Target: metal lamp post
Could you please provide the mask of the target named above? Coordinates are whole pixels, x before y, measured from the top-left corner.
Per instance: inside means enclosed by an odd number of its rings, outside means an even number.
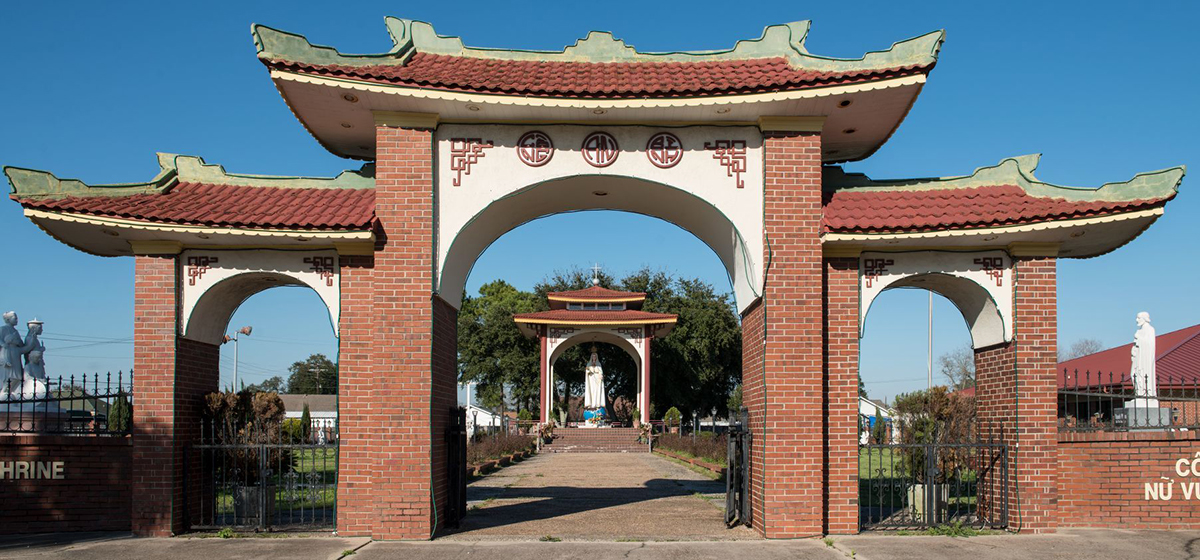
[[[240,329],[231,336],[226,334],[223,339],[223,344],[233,341],[235,345],[234,369],[233,380],[233,391],[237,393],[238,389],[237,383],[238,373],[239,335],[251,336],[252,326],[245,326]]]

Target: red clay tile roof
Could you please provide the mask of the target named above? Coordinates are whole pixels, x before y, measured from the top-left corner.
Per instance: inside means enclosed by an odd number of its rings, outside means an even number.
[[[670,322],[677,319],[677,315],[649,312],[638,310],[600,311],[588,310],[576,310],[557,309],[546,311],[513,315],[515,320],[529,320],[541,322],[560,322],[564,323],[581,322],[643,322],[647,323]]]
[[[914,190],[895,190],[873,189],[845,190],[824,193],[823,231],[838,233],[865,233],[907,231],[922,231],[1026,224],[1061,219],[1081,218],[1144,209],[1164,204],[1169,199],[1125,201],[1071,201],[1064,199],[1032,196],[1019,186],[1002,185],[981,187]]]
[[[1156,336],[1156,371],[1159,388],[1195,387],[1200,381],[1200,324]],[[1059,389],[1118,386],[1132,386],[1128,373],[1131,366],[1131,356],[1132,342],[1121,346],[1059,363],[1057,376]]]
[[[610,289],[598,286],[592,286],[585,289],[579,290],[556,292],[548,292],[547,298],[594,299],[599,301],[609,299],[620,299],[643,298],[647,295],[643,292],[629,292]]]
[[[785,57],[691,62],[580,62],[501,60],[416,52],[404,65],[317,65],[277,60],[264,60],[264,64],[273,69],[433,89],[544,97],[621,98],[672,97],[773,92],[871,81],[930,72],[935,64],[915,65],[886,69],[833,72],[794,68]]]
[[[125,196],[101,196],[50,198],[14,198],[27,208],[125,218],[135,220],[192,225],[262,228],[349,230],[366,230],[371,228],[374,217],[374,189],[304,188],[260,187],[181,183],[163,194],[140,194]]]

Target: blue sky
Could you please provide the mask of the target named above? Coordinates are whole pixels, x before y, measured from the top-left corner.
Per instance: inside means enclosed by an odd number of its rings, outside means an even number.
[[[169,3],[26,3],[0,17],[0,49],[9,67],[0,89],[0,164],[37,168],[95,183],[146,180],[155,173],[154,151],[197,154],[234,172],[327,175],[358,165],[322,150],[291,116],[255,55],[248,30],[252,21],[307,35],[314,43],[334,45],[345,52],[379,52],[390,48],[382,17],[392,15],[431,21],[439,33],[462,36],[468,45],[557,50],[596,29],[608,30],[643,51],[716,49],[759,35],[764,26],[802,19],[814,20],[807,47],[816,54],[853,57],[938,28],[949,32],[942,56],[919,100],[891,141],[870,159],[847,166],[878,178],[962,174],[1012,155],[1042,152],[1041,179],[1080,187],[1127,179],[1138,172],[1197,162],[1199,65],[1191,39],[1200,10],[1194,2],[1162,2],[1147,8],[1112,2],[903,3],[765,2],[737,5],[713,2],[542,4],[401,2],[307,3],[210,2],[176,7]],[[17,204],[3,200],[0,210],[5,242],[0,257],[14,268],[0,279],[0,307],[46,321],[48,366],[53,374],[128,369],[132,356],[132,259],[91,257],[56,242],[23,218]],[[1200,297],[1194,287],[1200,268],[1193,245],[1200,201],[1188,180],[1157,225],[1123,249],[1093,260],[1062,260],[1059,269],[1059,329],[1063,344],[1088,336],[1114,346],[1129,341],[1136,311],[1149,310],[1160,333],[1200,322]],[[646,264],[688,276],[700,276],[726,291],[730,284],[715,255],[690,234],[656,219],[614,213],[584,213],[540,219],[502,237],[478,260],[467,288],[498,277],[527,289],[552,270],[598,262],[618,276]],[[243,343],[240,375],[251,382],[283,372],[287,365],[311,352],[333,353],[336,346],[323,307],[311,291],[279,288],[253,297],[236,313],[230,330],[252,323],[255,333]],[[873,397],[924,387],[926,295],[910,290],[885,293],[868,316],[861,371]],[[935,304],[935,355],[967,343],[966,326],[948,301]],[[223,350],[223,378],[231,375],[232,347]]]

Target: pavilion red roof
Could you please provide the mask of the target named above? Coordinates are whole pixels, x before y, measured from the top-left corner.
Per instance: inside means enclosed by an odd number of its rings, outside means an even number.
[[[407,86],[469,92],[545,97],[599,98],[685,97],[707,95],[762,93],[857,83],[927,73],[933,69],[934,62],[883,69],[857,69],[849,71],[821,71],[795,67],[783,56],[758,58],[688,62],[585,62],[480,58],[416,52],[403,65],[391,64],[361,65],[313,64],[265,58],[263,63],[273,69]]]
[[[1158,388],[1193,387],[1200,383],[1200,324],[1156,336],[1156,372]],[[1124,345],[1059,363],[1058,368],[1058,386],[1060,390],[1076,388],[1119,386],[1131,386],[1130,371],[1132,342]]]
[[[554,309],[552,310],[514,315],[514,319],[518,322],[561,323],[651,323],[674,322],[678,319],[676,314],[655,313],[638,310],[578,310]]]
[[[827,232],[862,233],[908,231],[926,231],[953,228],[971,228],[1026,224],[1062,219],[1079,218],[1140,210],[1165,204],[1172,197],[1127,201],[1111,201],[1099,200],[1075,201],[1059,198],[1032,196],[1018,185],[998,185],[970,188],[941,188],[918,190],[886,189],[868,189],[825,192],[823,230]]]
[[[135,194],[124,196],[70,196],[59,198],[12,196],[26,208],[125,218],[135,220],[193,225],[258,228],[349,230],[369,230],[374,220],[374,189],[258,187],[187,183],[180,183],[164,193]]]

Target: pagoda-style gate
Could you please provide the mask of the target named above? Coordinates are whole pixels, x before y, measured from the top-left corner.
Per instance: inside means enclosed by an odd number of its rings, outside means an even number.
[[[1035,180],[1036,157],[1019,157],[955,178],[878,181],[830,165],[869,157],[900,124],[935,66],[943,35],[937,31],[849,61],[812,56],[804,46],[808,22],[774,26],[726,51],[644,54],[605,33],[594,33],[560,53],[473,49],[421,22],[388,18],[394,49],[379,55],[345,55],[292,34],[256,26],[253,40],[272,80],[308,131],[333,154],[374,162],[330,180],[233,175],[193,157],[160,155],[160,173],[148,183],[96,187],[17,167],[5,170],[26,216],[51,235],[93,255],[135,256],[135,314],[134,531],[148,536],[183,530],[183,477],[198,466],[185,450],[198,439],[201,394],[218,388],[215,338],[241,300],[274,285],[312,286],[327,303],[340,339],[338,533],[424,540],[439,530],[451,491],[446,434],[456,399],[456,315],[469,270],[490,242],[520,224],[550,214],[598,208],[636,212],[671,221],[703,240],[726,266],[742,321],[744,402],[749,411],[751,516],[755,530],[770,538],[858,531],[858,341],[871,299],[888,287],[927,287],[955,301],[970,326],[976,349],[979,417],[987,429],[1020,437],[1009,458],[1010,523],[1031,531],[1053,531],[1056,525],[1055,456],[1056,260],[1097,256],[1125,244],[1160,216],[1183,176],[1179,167],[1092,189],[1063,188]]]

